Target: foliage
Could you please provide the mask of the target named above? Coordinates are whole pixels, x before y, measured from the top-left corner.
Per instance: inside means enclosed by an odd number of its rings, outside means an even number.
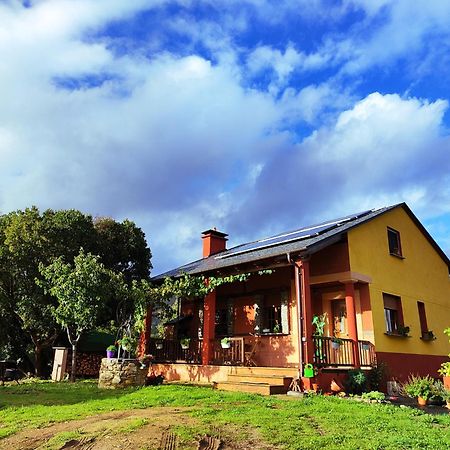
[[[347,393],[352,394],[361,394],[366,388],[367,381],[367,377],[363,370],[359,369],[352,370],[348,370],[347,377],[344,383],[345,387]]]
[[[256,448],[274,448],[314,450],[318,448],[371,450],[376,449],[439,449],[450,448],[450,415],[429,415],[415,409],[398,407],[384,404],[371,404],[343,401],[333,397],[313,396],[299,400],[281,398],[271,398],[239,392],[226,392],[203,387],[179,385],[165,385],[140,389],[110,390],[99,390],[94,382],[78,382],[73,383],[48,383],[12,385],[0,388],[2,406],[0,422],[0,437],[23,430],[32,435],[32,429],[41,428],[51,424],[80,419],[91,416],[93,421],[102,418],[101,414],[110,414],[114,411],[122,411],[149,408],[156,414],[157,407],[168,408],[161,410],[161,417],[172,414],[175,407],[177,416],[190,415],[189,423],[199,423],[205,428],[201,434],[210,434],[213,429],[229,430],[235,428],[240,436],[255,435],[255,430],[269,443]]]
[[[434,396],[438,395],[439,387],[436,383],[435,380],[428,375],[424,377],[410,375],[406,383],[402,384],[402,391],[408,396],[414,398],[420,397],[426,400]]]
[[[189,347],[190,342],[190,338],[182,338],[181,340],[180,338],[180,343],[182,347]]]
[[[445,376],[450,376],[450,362],[445,362],[441,364],[441,368],[438,371],[440,375]],[[450,337],[450,327],[446,329],[445,328],[444,332],[446,335]],[[448,356],[450,357],[450,353]]]
[[[410,331],[410,327],[408,326],[403,326],[399,325],[396,331],[397,331],[398,334],[402,336],[408,336],[408,335]]]
[[[379,390],[386,375],[387,368],[384,362],[378,362],[377,365],[372,367],[367,373],[367,379],[368,387],[373,390]]]
[[[336,337],[332,337],[331,339],[331,343],[332,342],[336,344],[342,345],[343,344],[343,340],[340,338]]]
[[[107,347],[106,350],[111,352],[115,352],[117,351],[117,347],[115,345],[111,345]]]
[[[313,318],[312,323],[315,327],[315,335],[319,336],[323,336],[324,334],[324,328],[326,324],[327,317],[327,313],[325,311],[323,314],[319,315],[314,315]]]
[[[41,278],[39,264],[46,266],[52,263],[55,258],[62,257],[66,263],[72,263],[82,246],[86,252],[99,255],[106,267],[123,272],[128,280],[141,278],[148,279],[150,266],[150,251],[147,246],[143,232],[130,221],[125,221],[120,224],[110,219],[99,219],[94,222],[92,217],[75,210],[65,210],[59,211],[47,210],[42,213],[34,207],[0,216],[0,318],[2,325],[0,332],[0,353],[15,358],[19,357],[27,358],[28,350],[32,344],[34,348],[36,373],[41,374],[41,356],[46,348],[50,347],[60,332],[60,326],[53,317],[52,311],[56,306],[56,300],[35,283],[35,278]],[[102,318],[104,322],[109,324],[114,317],[118,300],[115,296],[111,295],[106,304],[108,308]]]
[[[76,346],[83,332],[88,331],[94,328],[105,300],[114,287],[114,282],[119,278],[99,262],[99,257],[87,254],[81,249],[79,254],[75,257],[73,265],[64,263],[63,258],[59,257],[51,264],[45,267],[41,264],[39,268],[44,280],[36,279],[38,285],[44,288],[44,292],[51,294],[58,302],[56,307],[52,309],[52,314],[57,322],[65,328],[69,341],[72,346],[72,367],[76,368]],[[71,370],[71,381],[75,380],[75,370]]]
[[[362,398],[368,400],[375,400],[380,401],[385,399],[385,394],[381,392],[377,391],[369,391],[371,392],[366,392],[362,393]]]
[[[228,337],[225,337],[221,339],[221,344],[225,345],[229,345],[231,341],[232,340]]]

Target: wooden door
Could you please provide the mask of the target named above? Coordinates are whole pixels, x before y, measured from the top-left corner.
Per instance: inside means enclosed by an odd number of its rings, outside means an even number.
[[[344,338],[348,338],[348,333],[346,311],[346,307],[345,300],[333,300],[332,303],[333,325],[333,335],[337,337]]]

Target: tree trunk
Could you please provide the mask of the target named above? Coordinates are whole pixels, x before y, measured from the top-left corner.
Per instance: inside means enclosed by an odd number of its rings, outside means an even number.
[[[36,377],[41,377],[43,376],[42,369],[42,354],[43,348],[41,344],[36,342],[35,347],[35,373]]]
[[[70,379],[71,382],[75,382],[76,378],[76,356],[77,346],[77,342],[74,342],[72,345],[72,363]]]

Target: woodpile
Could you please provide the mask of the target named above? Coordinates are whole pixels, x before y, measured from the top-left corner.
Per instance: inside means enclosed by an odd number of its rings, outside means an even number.
[[[77,352],[76,376],[85,377],[98,377],[102,359],[105,355],[102,353],[97,353]],[[69,352],[67,363],[67,367],[66,372],[71,374],[71,353]]]

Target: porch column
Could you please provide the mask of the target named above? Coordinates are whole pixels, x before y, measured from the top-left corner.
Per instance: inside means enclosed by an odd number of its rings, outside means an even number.
[[[313,363],[313,358],[314,350],[312,337],[313,333],[313,326],[312,322],[313,318],[311,294],[310,281],[310,275],[309,260],[304,260],[300,262],[301,276],[301,294],[302,302],[303,324],[304,354],[304,364]]]
[[[203,327],[203,336],[202,359],[202,365],[208,365],[212,361],[213,355],[213,349],[215,334],[215,321],[216,299],[216,292],[214,291],[206,295],[204,302]]]
[[[152,306],[148,306],[147,309],[144,325],[144,328],[141,333],[139,337],[138,350],[138,355],[143,356],[148,353],[148,349],[149,343],[151,336],[152,312]]]
[[[354,363],[355,367],[360,367],[360,360],[358,344],[358,337],[356,317],[355,296],[354,282],[350,281],[345,283],[345,297],[347,317],[347,322],[349,338],[354,341],[353,350]]]

